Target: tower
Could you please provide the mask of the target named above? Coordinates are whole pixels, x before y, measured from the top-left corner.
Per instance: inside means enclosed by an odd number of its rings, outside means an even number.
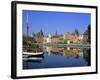
[[[28,20],[28,16],[27,14],[26,23],[26,32],[27,38],[29,35],[29,29]]]
[[[56,30],[55,34],[57,37],[58,34]]]

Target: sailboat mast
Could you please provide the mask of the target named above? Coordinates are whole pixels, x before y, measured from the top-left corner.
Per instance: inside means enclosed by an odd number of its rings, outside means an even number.
[[[28,16],[27,14],[26,25],[26,30],[27,38],[29,35],[29,27],[28,20]]]

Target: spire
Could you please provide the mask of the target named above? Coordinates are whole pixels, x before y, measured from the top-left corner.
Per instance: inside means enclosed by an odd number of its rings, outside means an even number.
[[[58,35],[56,30],[55,35],[57,36]]]
[[[26,30],[27,38],[29,35],[29,29],[28,20],[28,16],[27,14],[26,23]]]

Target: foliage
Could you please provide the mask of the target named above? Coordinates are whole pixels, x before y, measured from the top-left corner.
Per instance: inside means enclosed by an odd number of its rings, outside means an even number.
[[[90,23],[87,27],[87,30],[85,31],[83,35],[84,35],[83,38],[83,43],[91,43],[91,27]]]

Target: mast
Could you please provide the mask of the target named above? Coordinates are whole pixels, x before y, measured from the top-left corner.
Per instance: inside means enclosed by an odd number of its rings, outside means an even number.
[[[29,29],[28,20],[28,16],[27,14],[26,23],[26,30],[27,38],[29,35]]]

